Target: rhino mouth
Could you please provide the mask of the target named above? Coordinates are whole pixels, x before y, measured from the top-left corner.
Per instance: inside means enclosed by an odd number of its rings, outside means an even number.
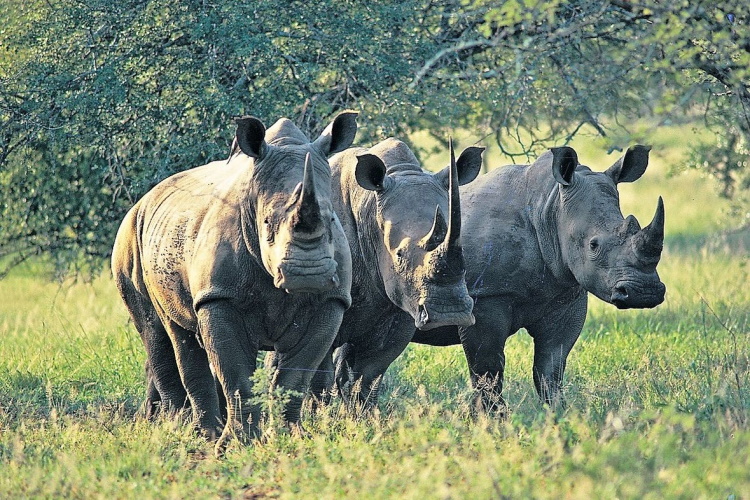
[[[610,296],[609,301],[619,309],[642,308],[652,308],[662,303],[664,300],[666,288],[662,282],[658,281],[655,283],[646,285],[640,282],[634,281],[619,281],[614,287]]]
[[[274,281],[275,286],[290,293],[297,292],[321,292],[330,290],[339,286],[340,281],[337,272],[337,262],[332,258],[311,260],[299,259],[284,259],[278,267]]]
[[[428,299],[423,301],[419,304],[418,311],[415,320],[415,327],[420,330],[425,331],[445,326],[454,326],[465,327],[472,326],[475,322],[475,318],[473,314],[473,301],[469,295],[464,295],[461,297],[445,300]]]

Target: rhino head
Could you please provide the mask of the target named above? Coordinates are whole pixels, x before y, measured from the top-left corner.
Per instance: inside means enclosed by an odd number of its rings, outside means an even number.
[[[377,210],[377,232],[372,238],[376,246],[378,273],[381,277],[388,299],[413,317],[417,328],[427,330],[447,325],[469,326],[474,324],[473,302],[469,295],[465,281],[465,269],[460,239],[461,219],[459,193],[459,185],[473,181],[481,167],[481,154],[484,148],[472,147],[466,149],[456,162],[451,141],[450,147],[451,161],[449,166],[434,175],[421,169],[415,156],[403,142],[390,138],[370,149],[368,153],[359,155],[356,170],[356,180],[361,187],[375,193]]]
[[[650,224],[643,229],[634,216],[623,217],[620,209],[617,183],[636,181],[646,171],[650,147],[637,145],[628,149],[624,156],[604,172],[596,172],[579,165],[576,152],[570,147],[552,148],[552,168],[554,177],[559,184],[560,204],[557,212],[560,249],[564,262],[581,285],[599,298],[620,308],[652,308],[663,302],[666,288],[660,279],[656,269],[663,248],[664,228],[664,201],[659,197],[656,212]]]
[[[250,221],[245,222],[258,236],[258,243],[261,259],[266,270],[272,277],[275,286],[290,292],[299,291],[318,292],[337,287],[339,283],[332,230],[335,219],[331,201],[331,176],[327,156],[347,148],[353,142],[356,132],[356,112],[343,112],[337,116],[318,138],[311,143],[289,119],[281,119],[267,130],[259,119],[252,117],[237,118],[236,146],[243,153],[253,159],[251,179],[249,183],[246,210]]]

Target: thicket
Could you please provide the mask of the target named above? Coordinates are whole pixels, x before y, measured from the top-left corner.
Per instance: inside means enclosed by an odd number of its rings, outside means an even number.
[[[732,196],[750,186],[746,155],[750,136],[750,36],[746,6],[740,0],[663,2],[655,1],[470,0],[301,1],[159,0],[62,0],[57,2],[0,0],[0,221],[0,260],[5,268],[41,252],[53,256],[61,272],[80,266],[98,268],[110,251],[114,233],[125,211],[152,185],[172,173],[227,155],[232,134],[232,115],[254,114],[269,124],[282,116],[292,117],[307,133],[316,134],[332,115],[346,107],[361,111],[359,143],[424,129],[445,140],[459,126],[497,140],[504,152],[515,157],[567,142],[582,130],[597,131],[613,150],[629,145],[628,124],[647,115],[660,125],[689,117],[713,132],[717,141],[694,146],[689,162],[721,179],[724,196]]]

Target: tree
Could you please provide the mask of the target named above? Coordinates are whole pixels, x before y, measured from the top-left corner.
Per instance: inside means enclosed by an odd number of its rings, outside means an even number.
[[[269,123],[281,116],[290,116],[312,136],[341,108],[360,109],[361,144],[385,135],[402,135],[421,128],[445,138],[457,127],[471,127],[496,137],[507,154],[522,155],[569,140],[584,127],[610,137],[610,123],[623,123],[649,112],[661,119],[702,110],[705,126],[716,130],[721,143],[697,148],[693,158],[724,180],[727,196],[749,184],[744,157],[750,135],[748,76],[750,45],[746,15],[739,1],[707,2],[508,0],[500,4],[487,0],[324,1],[314,2],[267,0],[261,2],[136,0],[66,0],[55,2],[0,0],[0,11],[9,21],[0,32],[0,254],[6,267],[33,255],[51,253],[62,271],[81,265],[98,267],[109,252],[116,229],[125,211],[151,186],[171,173],[229,154],[232,115],[254,114]]]

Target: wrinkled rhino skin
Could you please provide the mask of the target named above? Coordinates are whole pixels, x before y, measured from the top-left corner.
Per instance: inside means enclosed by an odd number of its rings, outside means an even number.
[[[567,147],[554,149],[544,154],[532,166],[515,165],[491,171],[461,190],[463,215],[464,252],[467,268],[467,283],[474,302],[475,325],[461,328],[452,327],[416,333],[412,341],[432,345],[462,344],[477,397],[477,406],[487,411],[503,410],[505,405],[501,396],[505,361],[504,348],[507,337],[524,327],[534,339],[533,381],[540,398],[548,404],[558,401],[567,358],[582,329],[587,313],[587,291],[620,308],[651,308],[664,301],[665,287],[655,270],[662,251],[664,215],[663,204],[660,197],[654,221],[642,230],[633,215],[623,219],[616,183],[636,181],[647,168],[649,147],[635,146],[605,172],[595,172],[579,164],[574,150]]]
[[[233,435],[245,439],[257,432],[259,409],[251,403],[252,387],[250,379],[259,349],[275,349],[279,355],[274,384],[297,393],[307,391],[312,373],[330,349],[345,309],[351,304],[351,258],[345,236],[331,205],[330,167],[325,157],[349,147],[356,133],[356,113],[340,113],[318,139],[311,143],[291,121],[282,118],[267,131],[258,118],[238,118],[234,149],[228,160],[214,162],[175,174],[151,189],[127,214],[117,234],[111,261],[114,278],[148,353],[149,403],[160,402],[162,408],[178,409],[189,403],[197,426],[209,437],[216,437],[222,422],[219,398],[209,364],[213,367],[227,402],[227,421],[216,448],[219,453]],[[301,400],[293,396],[283,411],[290,424],[298,422]]]
[[[458,186],[474,180],[481,169],[483,148],[468,147],[456,161],[450,145],[451,163],[435,174],[424,171],[408,145],[390,137],[369,149],[351,148],[331,158],[334,209],[339,215],[351,249],[353,264],[352,306],[345,314],[335,346],[344,345],[336,370],[336,387],[347,396],[354,381],[361,380],[359,399],[364,405],[376,401],[380,378],[394,359],[401,353],[411,340],[415,327],[425,331],[447,325],[469,326],[475,322],[472,314],[473,302],[466,287],[464,263],[460,240],[461,220]],[[327,373],[332,367],[327,365],[321,373]]]

